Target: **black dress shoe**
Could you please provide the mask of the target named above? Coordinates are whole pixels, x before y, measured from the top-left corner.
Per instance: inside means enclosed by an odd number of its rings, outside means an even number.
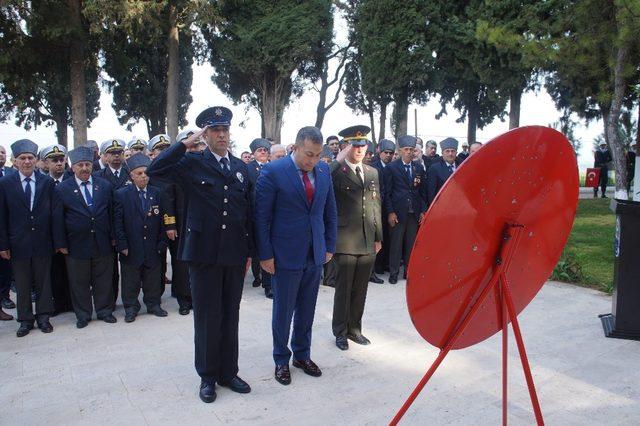
[[[275,378],[280,384],[285,385],[289,385],[291,382],[290,370],[288,365],[284,365],[280,366],[276,365],[275,370]]]
[[[136,317],[136,314],[134,313],[128,313],[126,314],[124,319],[126,323],[130,323],[135,321]]]
[[[348,333],[347,338],[351,340],[355,343],[362,345],[368,345],[371,343],[369,339],[362,335],[357,335],[349,334]]]
[[[256,279],[255,278],[252,284],[252,287],[260,287],[262,283],[261,282],[260,280]]]
[[[383,284],[384,282],[384,280],[379,277],[374,273],[372,273],[369,279],[369,282],[372,282],[378,284]]]
[[[269,299],[273,299],[273,293],[271,287],[266,287],[265,290],[265,297]]]
[[[25,322],[22,322],[19,327],[19,328],[16,333],[17,338],[18,337],[23,337],[29,334],[30,330],[34,329],[33,328],[33,324]]]
[[[237,376],[236,376],[229,381],[230,382],[220,381],[218,383],[220,386],[227,387],[231,390],[238,393],[250,393],[251,391],[250,385]]]
[[[349,345],[346,337],[342,336],[338,336],[337,338],[336,336],[336,345],[339,349],[343,350],[347,350],[349,349]]]
[[[83,319],[79,320],[77,320],[76,325],[77,328],[80,329],[84,328],[88,325],[88,321]]]
[[[53,327],[49,321],[47,320],[45,321],[40,322],[42,323],[38,323],[38,328],[44,333],[49,333],[53,332]]]
[[[294,367],[301,368],[306,374],[314,377],[318,377],[322,375],[322,373],[318,366],[311,360],[300,361],[294,359],[292,364]]]
[[[14,309],[16,306],[14,302],[8,297],[2,299],[2,308],[7,309]]]
[[[397,275],[391,275],[388,280],[390,284],[397,284],[398,280]]]
[[[188,315],[190,312],[190,308],[187,306],[181,306],[178,311],[180,315]]]
[[[161,307],[157,307],[153,309],[148,311],[149,314],[152,314],[156,316],[157,317],[165,317],[168,315],[167,311],[161,308]]]
[[[201,382],[199,396],[202,401],[206,403],[210,403],[214,402],[217,396],[215,390],[215,384],[211,384],[203,382]]]
[[[106,323],[116,323],[117,321],[117,319],[111,314],[108,315],[101,318],[100,319]]]

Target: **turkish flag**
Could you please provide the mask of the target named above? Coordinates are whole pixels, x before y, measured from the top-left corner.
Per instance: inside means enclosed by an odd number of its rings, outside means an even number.
[[[601,171],[600,168],[588,168],[587,171],[586,175],[585,186],[588,187],[596,188],[599,186],[600,176]]]

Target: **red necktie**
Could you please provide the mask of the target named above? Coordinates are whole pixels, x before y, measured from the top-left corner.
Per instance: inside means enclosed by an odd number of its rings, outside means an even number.
[[[302,177],[305,188],[306,196],[309,203],[310,205],[312,202],[314,193],[314,189],[311,183],[307,173],[303,171],[302,173]]]

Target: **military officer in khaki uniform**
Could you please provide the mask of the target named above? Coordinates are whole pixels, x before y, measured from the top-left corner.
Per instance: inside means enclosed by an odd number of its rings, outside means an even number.
[[[338,224],[336,251],[334,257],[337,268],[332,326],[333,333],[336,338],[336,346],[342,350],[348,350],[348,339],[358,344],[366,345],[371,342],[361,333],[361,325],[369,279],[374,266],[376,254],[381,249],[382,229],[380,183],[377,169],[363,163],[367,150],[367,141],[366,136],[371,129],[366,126],[352,126],[338,133],[351,144],[337,156],[337,160],[331,164],[333,182],[337,208]]]

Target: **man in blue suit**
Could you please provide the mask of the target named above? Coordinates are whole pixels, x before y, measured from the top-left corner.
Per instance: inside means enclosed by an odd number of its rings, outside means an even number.
[[[458,143],[456,139],[449,137],[440,142],[442,154],[442,157],[440,161],[434,163],[429,167],[427,177],[427,199],[428,205],[429,207],[444,184],[457,168],[456,162],[456,158]]]
[[[321,131],[314,127],[304,127],[298,132],[291,156],[269,164],[263,168],[256,187],[256,210],[255,219],[258,245],[262,268],[274,276],[272,287],[274,297],[272,323],[275,369],[275,378],[280,384],[288,385],[291,381],[289,363],[292,353],[288,346],[292,318],[295,314],[291,344],[294,359],[292,364],[312,376],[321,376],[321,371],[311,359],[310,355],[312,328],[322,266],[331,259],[335,251],[337,227],[336,205],[329,167],[325,162],[319,162],[323,141]]]
[[[54,186],[51,178],[35,170],[38,147],[33,141],[23,139],[11,144],[12,153],[19,172],[0,178],[0,257],[6,260],[11,260],[13,273],[15,278],[17,299],[17,319],[20,324],[16,337],[26,336],[33,329],[34,319],[42,332],[49,333],[54,330],[48,319],[54,312],[50,270],[53,251],[52,232],[52,216],[55,200],[53,193]],[[35,317],[32,310],[31,291],[34,287],[36,296],[36,308]]]
[[[418,162],[412,161],[416,144],[416,138],[409,135],[399,137],[398,144],[401,158],[390,163],[385,169],[383,176],[384,181],[383,188],[383,200],[390,229],[389,262],[390,273],[389,284],[397,284],[401,258],[404,259],[405,271],[404,275],[406,279],[406,270],[419,225],[426,210],[426,172]]]
[[[148,184],[149,180],[146,174],[146,170],[151,160],[144,154],[138,152],[125,161],[133,183],[117,190],[114,197],[114,227],[116,239],[116,249],[120,254],[120,261],[122,276],[122,289],[121,296],[125,311],[125,322],[129,323],[134,321],[140,309],[138,298],[141,286],[143,290],[143,300],[147,308],[147,312],[158,317],[166,317],[167,313],[161,306],[161,291],[158,285],[162,271],[162,256],[166,255],[167,239],[163,230],[160,209],[160,190]]]
[[[246,265],[252,239],[250,216],[251,209],[250,196],[251,189],[246,164],[241,160],[229,154],[231,111],[225,107],[217,106],[206,109],[197,116],[196,123],[202,130],[171,146],[157,156],[147,170],[148,177],[166,182],[176,182],[183,190],[188,203],[184,225],[186,231],[182,237],[180,253],[181,260],[188,262],[194,319],[195,368],[201,379],[199,395],[202,402],[211,403],[216,399],[215,383],[239,393],[250,393],[251,387],[238,376],[238,331],[239,311]],[[203,151],[187,152],[202,136],[209,146]]]
[[[112,219],[113,190],[111,185],[107,180],[91,175],[93,164],[93,150],[87,147],[79,147],[67,153],[74,172],[74,178],[66,179],[56,187],[56,197],[61,201],[54,214],[54,243],[57,251],[67,255],[66,259],[72,303],[77,320],[76,328],[84,328],[92,318],[93,306],[95,306],[97,318],[107,323],[118,322],[113,315],[113,289],[112,282],[114,257]]]

